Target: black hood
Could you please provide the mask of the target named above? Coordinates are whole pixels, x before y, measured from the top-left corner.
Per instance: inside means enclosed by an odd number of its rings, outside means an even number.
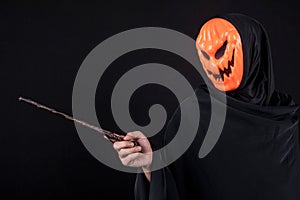
[[[267,34],[263,26],[259,22],[254,19],[244,15],[240,14],[228,14],[218,17],[225,19],[234,25],[238,31],[240,35],[242,41],[244,64],[244,71],[242,81],[238,89],[234,91],[228,93],[229,95],[250,103],[262,105],[267,105],[270,103],[275,87],[273,69],[272,63],[270,46]]]
[[[272,61],[269,40],[265,29],[257,20],[245,15],[237,13],[229,13],[231,14],[220,15],[209,18],[222,18],[233,24],[239,32],[242,41],[244,64],[244,71],[242,81],[239,87],[235,90],[226,92],[226,107],[239,110],[245,113],[249,113],[263,117],[275,120],[275,121],[288,120],[291,118],[297,118],[296,113],[298,109],[298,106],[289,94],[276,90],[275,85]],[[217,89],[208,81],[205,82],[208,84],[202,84],[197,90],[203,89],[209,94],[207,87],[209,87],[211,92],[210,97],[221,100],[225,98],[219,98],[224,94]]]
[[[229,98],[246,103],[257,105],[272,106],[295,106],[293,99],[287,94],[276,90],[275,87],[272,59],[270,46],[268,36],[265,29],[260,22],[248,16],[237,13],[232,13],[228,14],[215,16],[212,18],[222,18],[233,24],[239,32],[242,41],[244,64],[244,71],[242,81],[240,85],[236,90],[227,92],[226,93]],[[202,87],[206,87],[203,84]]]

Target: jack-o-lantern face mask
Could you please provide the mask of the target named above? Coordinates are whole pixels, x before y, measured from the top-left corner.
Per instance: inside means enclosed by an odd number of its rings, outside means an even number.
[[[219,18],[214,18],[205,23],[202,27],[196,41],[196,45],[198,52],[199,57],[203,67],[207,75],[212,82],[214,86],[218,89],[222,91],[229,91],[234,90],[238,88],[242,80],[244,67],[243,64],[243,53],[241,39],[239,34],[237,30],[231,23],[226,20]]]

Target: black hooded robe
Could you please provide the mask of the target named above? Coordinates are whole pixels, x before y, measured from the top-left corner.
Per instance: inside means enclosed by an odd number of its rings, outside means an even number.
[[[210,153],[205,157],[200,159],[198,154],[210,122],[211,110],[210,98],[207,88],[212,86],[200,86],[196,91],[197,99],[187,99],[184,103],[190,105],[198,103],[201,109],[199,127],[197,134],[192,144],[180,158],[165,168],[151,172],[151,179],[149,183],[142,173],[137,175],[135,187],[135,199],[140,200],[188,200],[192,199],[213,200],[300,200],[300,155],[298,121],[296,114],[298,108],[289,95],[274,90],[274,80],[269,43],[265,30],[255,19],[239,14],[230,14],[221,17],[232,23],[238,30],[242,40],[244,59],[244,71],[242,83],[237,90],[227,93],[227,108],[224,128],[218,141]],[[167,144],[175,135],[181,119],[180,106],[174,114],[168,124],[164,137],[161,141],[163,145]],[[225,104],[216,95],[211,98],[215,98],[219,104]],[[167,150],[163,156],[168,156]]]

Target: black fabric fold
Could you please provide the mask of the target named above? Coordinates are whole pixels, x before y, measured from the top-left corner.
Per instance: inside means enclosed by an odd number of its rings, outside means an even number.
[[[289,95],[275,89],[270,49],[265,31],[259,22],[241,14],[228,14],[220,17],[228,20],[239,30],[243,44],[245,62],[245,72],[240,88],[234,91],[223,94],[211,85],[202,85],[195,90],[197,101],[188,97],[184,104],[193,104],[198,103],[200,107],[200,118],[198,132],[192,144],[180,158],[165,168],[152,172],[149,184],[143,174],[138,174],[135,187],[135,199],[140,200],[172,200],[176,199],[185,200],[195,199],[208,200],[286,200],[300,200],[300,158],[299,135],[299,121],[296,114],[298,106]],[[219,123],[210,121],[211,113],[211,101],[212,97],[219,105],[226,105],[226,116],[224,126],[218,141],[210,153],[200,160],[198,153],[205,137],[210,123]],[[181,118],[180,109],[177,109],[169,122],[162,141],[164,145],[168,144],[174,137]],[[167,149],[162,158],[167,160],[169,153]],[[219,97],[226,94],[226,102]],[[211,95],[207,87],[214,91]]]

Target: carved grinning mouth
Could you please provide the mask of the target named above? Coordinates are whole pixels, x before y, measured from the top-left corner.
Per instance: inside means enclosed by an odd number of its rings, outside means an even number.
[[[234,55],[235,51],[234,53],[235,50],[233,50],[232,58],[230,62],[228,59],[228,64],[227,68],[223,68],[225,69],[223,70],[219,68],[219,74],[216,74],[212,72],[209,70],[207,70],[208,74],[213,76],[215,79],[217,81],[221,79],[222,79],[223,82],[224,80],[224,73],[228,78],[229,76],[232,72],[232,69],[230,68],[234,67]]]

